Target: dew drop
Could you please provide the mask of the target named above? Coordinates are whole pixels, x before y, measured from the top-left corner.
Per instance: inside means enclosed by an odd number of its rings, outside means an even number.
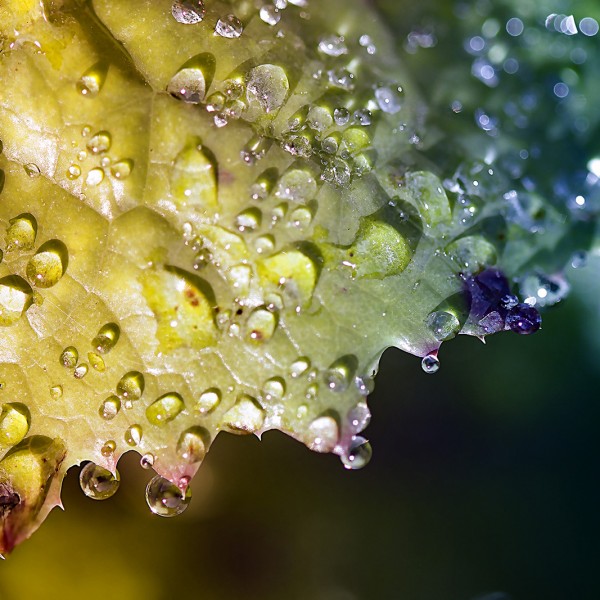
[[[185,406],[183,399],[180,395],[174,392],[170,392],[162,396],[153,402],[146,410],[146,417],[151,424],[156,425],[163,425],[173,420],[184,410]]]
[[[143,431],[140,425],[135,424],[128,427],[124,435],[124,440],[128,445],[133,447],[139,445],[142,439],[143,435]]]
[[[139,371],[130,371],[121,378],[116,387],[117,394],[122,398],[132,401],[141,399],[145,386],[144,376]]]
[[[200,395],[195,404],[195,410],[204,415],[210,413],[217,408],[221,401],[221,393],[219,389],[215,388],[209,388]]]
[[[0,450],[17,444],[23,440],[29,431],[31,420],[30,410],[23,403],[7,403],[2,405],[0,413]]]
[[[89,366],[85,363],[81,363],[75,367],[74,373],[74,377],[77,379],[83,379],[87,374],[89,370]]]
[[[440,368],[440,362],[438,358],[436,353],[431,353],[422,358],[421,365],[424,372],[429,374],[433,374],[438,372]]]
[[[27,282],[19,276],[12,275],[0,279],[0,326],[9,326],[14,325],[31,305],[33,300],[33,291]]]
[[[263,409],[257,401],[249,395],[243,394],[238,399],[235,405],[224,414],[223,419],[223,425],[234,433],[253,433],[259,431],[263,426],[265,417],[265,413]]]
[[[254,230],[260,227],[262,220],[262,212],[257,208],[252,207],[245,210],[238,214],[235,219],[235,224],[239,231],[242,232],[249,230],[250,231]]]
[[[53,400],[57,400],[61,398],[63,394],[63,389],[61,385],[55,385],[50,388],[50,395]]]
[[[109,151],[112,144],[112,140],[111,136],[109,132],[104,130],[98,132],[91,137],[86,146],[88,150],[94,154],[101,154]]]
[[[117,161],[113,164],[110,171],[112,176],[116,179],[120,180],[124,180],[128,178],[132,171],[134,166],[134,161],[130,159],[125,159]]]
[[[9,221],[9,226],[6,232],[6,252],[17,251],[27,251],[33,249],[37,234],[37,220],[30,213],[23,213],[14,218]]]
[[[263,307],[256,309],[250,314],[246,323],[246,338],[251,341],[259,343],[269,341],[274,334],[276,329],[278,320],[277,315]]]
[[[57,284],[64,274],[68,265],[68,250],[64,243],[59,240],[50,240],[43,244],[29,261],[26,267],[26,274],[29,280],[35,287],[42,288],[49,288]]]
[[[210,436],[207,430],[199,426],[195,426],[183,432],[178,441],[176,449],[178,456],[190,464],[200,462],[203,460],[210,443]]]
[[[347,453],[341,455],[341,460],[345,468],[351,470],[355,470],[363,468],[370,462],[372,455],[372,449],[370,444],[364,437],[358,436],[353,436],[351,443],[348,449]]]
[[[118,489],[120,484],[120,477],[118,471],[115,476],[108,470],[90,461],[81,469],[79,479],[81,488],[85,495],[90,498],[96,500],[103,500],[112,497]]]
[[[312,199],[317,194],[317,184],[311,173],[302,169],[291,169],[282,176],[277,186],[275,194],[280,199],[298,203],[304,203]]]
[[[66,368],[71,369],[76,367],[79,357],[77,349],[73,346],[69,346],[64,349],[61,354],[59,359],[61,364]]]
[[[100,354],[105,354],[109,352],[114,348],[118,341],[120,336],[120,327],[115,323],[110,322],[102,326],[92,341],[93,348]]]
[[[110,420],[114,419],[119,412],[121,408],[121,400],[115,395],[111,395],[102,403],[99,409],[99,415],[105,420]]]
[[[390,114],[396,114],[402,107],[404,98],[404,92],[402,87],[383,86],[377,88],[375,91],[375,98],[380,109],[384,112]]]
[[[343,126],[349,123],[350,118],[350,114],[347,108],[341,107],[334,109],[334,119],[335,123],[339,126]]]
[[[215,34],[225,38],[233,39],[238,38],[242,35],[243,30],[243,26],[240,20],[234,14],[229,14],[224,17],[219,18],[215,27]]]
[[[529,335],[539,330],[541,325],[541,316],[537,309],[527,304],[518,304],[513,308],[511,309],[506,318],[506,325],[514,332],[521,335]]]
[[[281,18],[281,14],[276,6],[267,4],[262,6],[259,11],[259,15],[262,21],[271,26],[274,26],[278,24]]]
[[[176,98],[190,104],[198,104],[204,101],[207,92],[213,80],[216,64],[216,60],[213,54],[207,53],[202,53],[188,60],[177,72],[171,79],[167,87],[167,92]]]
[[[438,341],[446,341],[454,338],[460,329],[460,323],[456,315],[445,311],[437,311],[431,313],[427,318],[426,323],[428,327]]]
[[[343,36],[333,35],[329,35],[320,39],[318,47],[321,52],[327,56],[336,57],[347,54],[348,50]]]
[[[88,69],[81,77],[77,83],[76,86],[77,91],[83,96],[87,98],[95,98],[101,90],[105,82],[108,70],[108,64],[102,62],[98,62]]]
[[[292,378],[297,378],[301,376],[307,372],[311,365],[310,360],[305,357],[300,357],[293,362],[290,367],[290,374]]]
[[[192,495],[190,486],[184,492],[176,485],[161,476],[157,475],[148,483],[146,490],[146,500],[151,511],[155,514],[162,517],[171,517],[176,516],[184,512],[187,508],[191,500]]]
[[[312,421],[308,427],[305,438],[307,446],[312,450],[318,452],[325,453],[333,451],[337,443],[339,436],[339,429],[337,421],[333,416],[327,415],[323,415]]]
[[[41,172],[39,167],[34,163],[29,163],[24,165],[24,169],[27,175],[31,178],[36,178],[40,176]]]
[[[100,184],[104,179],[104,169],[97,167],[90,170],[87,175],[85,181],[88,186],[96,186]]]
[[[353,355],[345,355],[334,362],[325,373],[324,378],[325,383],[330,390],[336,392],[342,392],[346,390],[355,374],[358,367],[358,359]]]
[[[171,11],[174,18],[177,22],[186,25],[199,23],[203,20],[206,12],[203,0],[175,0],[172,5]]]
[[[254,241],[254,247],[257,253],[267,255],[273,252],[275,247],[275,238],[271,235],[267,234],[257,237]]]
[[[289,224],[299,230],[303,230],[308,228],[312,222],[313,216],[312,211],[306,206],[302,206],[295,209],[290,213],[289,220]]]
[[[249,104],[257,103],[263,111],[267,114],[279,109],[284,103],[289,91],[289,81],[285,72],[281,67],[271,64],[262,64],[250,70],[247,76],[246,85],[246,94]]]
[[[365,429],[369,425],[371,418],[371,413],[366,403],[364,402],[359,402],[348,414],[348,419],[351,430],[355,433],[359,433]]]
[[[102,456],[106,457],[107,458],[113,455],[116,450],[116,445],[115,441],[111,440],[109,440],[102,446],[101,451]]]
[[[284,379],[280,377],[274,377],[265,381],[262,388],[262,396],[265,401],[270,402],[281,402],[286,392],[286,385]]]
[[[80,177],[81,173],[81,168],[77,165],[73,164],[68,167],[68,168],[66,172],[66,177],[70,180],[75,180]]]
[[[155,462],[155,458],[153,454],[149,453],[145,453],[147,454],[142,455],[140,461],[140,466],[144,469],[148,469],[152,468]]]

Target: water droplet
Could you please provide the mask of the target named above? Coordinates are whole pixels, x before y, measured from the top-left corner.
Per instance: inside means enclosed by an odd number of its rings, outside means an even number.
[[[355,78],[353,73],[344,68],[337,68],[327,71],[328,80],[331,85],[346,91],[353,91],[355,86]]]
[[[365,397],[372,393],[374,389],[375,385],[374,379],[370,377],[355,377],[355,385],[360,394]]]
[[[94,154],[101,154],[109,151],[111,147],[112,141],[111,136],[109,132],[104,130],[98,132],[91,137],[86,146],[88,150]]]
[[[108,70],[108,64],[102,62],[98,62],[88,69],[82,76],[77,83],[76,86],[77,91],[83,96],[87,98],[95,98],[101,90],[105,82]]]
[[[241,152],[241,156],[245,163],[249,165],[253,165],[257,161],[263,158],[272,145],[272,139],[259,135],[255,135],[247,142]]]
[[[336,392],[342,392],[346,390],[355,374],[358,367],[358,359],[353,355],[346,355],[333,362],[323,376],[325,383],[330,390]]]
[[[130,446],[137,446],[141,442],[143,435],[143,431],[141,425],[134,424],[129,427],[126,431],[124,435],[124,439],[126,443]]]
[[[182,66],[172,78],[167,87],[167,92],[173,96],[187,103],[194,104],[198,104],[204,101],[207,92],[213,80],[216,64],[216,60],[213,54],[207,53],[203,53],[193,57],[186,62]]]
[[[41,173],[40,169],[36,164],[32,163],[29,163],[24,165],[24,169],[27,175],[31,178],[35,178],[39,177]]]
[[[281,67],[271,64],[262,64],[250,70],[247,76],[246,85],[246,94],[249,105],[256,104],[267,114],[279,109],[284,103],[289,91],[289,82],[285,72]]]
[[[145,453],[145,454],[141,456],[140,462],[140,466],[144,469],[148,469],[152,468],[155,462],[155,458],[153,454],[149,453]]]
[[[132,171],[134,166],[134,161],[130,159],[125,159],[117,161],[113,164],[110,171],[112,176],[116,179],[120,180],[124,180],[128,178]]]
[[[438,358],[436,353],[431,353],[422,358],[421,365],[424,372],[429,374],[433,374],[439,371],[440,367],[440,362]]]
[[[61,398],[63,394],[63,389],[61,385],[55,385],[50,388],[50,395],[53,400],[57,400]]]
[[[541,317],[537,309],[527,304],[518,304],[510,310],[506,318],[506,325],[514,332],[523,335],[528,335],[534,333],[540,329],[541,323]]]
[[[37,234],[37,220],[30,213],[23,213],[14,218],[9,221],[9,226],[6,233],[6,252],[17,251],[27,251],[33,249]]]
[[[278,198],[298,203],[305,203],[315,196],[317,192],[317,184],[311,173],[302,169],[291,169],[282,176],[279,182],[275,193]]]
[[[268,234],[257,237],[254,241],[254,248],[258,254],[263,254],[267,255],[273,252],[275,247],[275,238],[271,235]]]
[[[81,488],[85,495],[90,498],[96,500],[103,500],[112,497],[118,489],[120,484],[120,477],[117,470],[115,477],[109,470],[90,462],[81,469],[79,479]]]
[[[239,38],[242,34],[243,30],[243,26],[240,20],[234,14],[229,14],[224,17],[218,19],[215,28],[215,33],[220,36],[231,39]]]
[[[300,357],[293,362],[290,367],[290,374],[292,378],[297,378],[301,376],[307,372],[311,365],[310,360],[305,357]]]
[[[318,48],[322,53],[332,57],[338,57],[347,53],[348,49],[345,43],[345,40],[343,36],[333,35],[329,35],[322,38],[319,42]]]
[[[262,396],[265,401],[270,402],[281,402],[286,392],[286,387],[285,380],[280,377],[274,377],[265,381],[262,388]]]
[[[254,342],[265,342],[270,340],[274,334],[276,329],[278,320],[277,315],[263,307],[256,309],[250,314],[246,323],[246,338]]]
[[[68,168],[66,172],[66,177],[70,180],[76,180],[81,174],[81,168],[77,165],[73,164],[68,167]]]
[[[173,420],[186,408],[182,397],[173,391],[162,396],[153,402],[146,410],[146,417],[151,424],[156,425],[163,425]]]
[[[113,455],[116,450],[116,445],[115,441],[111,440],[107,440],[103,446],[102,445],[101,452],[102,456],[107,457],[107,458]]]
[[[303,230],[309,227],[311,223],[313,218],[313,214],[309,207],[305,206],[296,208],[292,211],[289,217],[289,224],[294,227],[300,230]]]
[[[174,0],[171,11],[173,16],[178,23],[189,25],[201,22],[204,18],[206,12],[203,0]]]
[[[26,267],[26,274],[30,282],[35,286],[39,288],[49,288],[57,284],[64,274],[68,265],[68,250],[64,243],[59,240],[50,240],[43,244],[29,261]]]
[[[99,414],[102,418],[106,420],[110,420],[114,419],[119,412],[121,408],[121,400],[115,395],[111,395],[102,403],[99,409]]]
[[[9,326],[15,324],[32,304],[33,298],[33,291],[27,282],[18,276],[12,275],[0,279],[0,326]]]
[[[70,346],[65,348],[62,352],[59,360],[62,365],[66,368],[72,369],[76,367],[79,357],[78,351],[74,346]]]
[[[104,179],[104,169],[98,167],[91,169],[88,173],[86,177],[86,181],[85,181],[88,186],[96,186],[100,184]]]
[[[370,461],[372,456],[372,449],[370,444],[364,437],[358,436],[353,436],[351,443],[348,449],[347,453],[341,455],[341,460],[345,468],[351,470],[355,470],[360,469],[367,465]]]
[[[131,400],[139,400],[143,393],[145,386],[144,376],[139,371],[130,371],[123,376],[116,386],[117,393],[121,398]]]
[[[335,123],[339,126],[343,126],[349,123],[350,117],[350,112],[345,107],[342,107],[334,109],[334,119]]]
[[[190,486],[184,492],[176,485],[161,476],[157,475],[148,483],[146,490],[146,500],[151,511],[155,514],[162,517],[171,517],[176,516],[184,512],[187,508],[191,500],[192,495]]]
[[[445,311],[437,311],[431,313],[427,318],[426,322],[428,327],[438,341],[446,341],[454,338],[460,329],[460,323],[456,315]]]
[[[371,111],[365,108],[366,109],[359,109],[355,111],[353,115],[354,121],[358,124],[362,126],[367,126],[371,125],[372,121],[372,116]]]
[[[221,401],[221,393],[219,389],[215,388],[209,388],[200,395],[195,404],[195,410],[204,415],[208,414],[217,408]]]
[[[396,114],[402,107],[404,99],[404,92],[402,87],[382,86],[375,89],[375,98],[380,109],[384,112],[390,114]]]
[[[271,26],[274,26],[278,24],[281,18],[281,14],[276,6],[267,4],[268,5],[264,5],[260,8],[259,15],[262,21]]]
[[[76,379],[83,379],[87,374],[89,370],[89,368],[87,364],[86,363],[82,363],[76,366],[73,374]]]
[[[183,432],[178,441],[176,450],[179,457],[189,463],[193,463],[202,462],[210,444],[210,436],[207,430],[199,426],[195,426]]]
[[[23,403],[7,403],[2,405],[0,413],[0,450],[16,445],[24,439],[30,429],[31,417],[29,409]]]
[[[307,446],[312,450],[318,452],[325,453],[333,451],[336,445],[339,437],[339,429],[337,421],[332,415],[323,415],[312,421],[308,427],[305,438]]]
[[[80,161],[84,161],[87,157],[87,152],[86,152],[82,150],[77,155],[77,159]]]
[[[526,299],[526,303],[533,306],[540,307],[551,306],[559,302],[566,297],[570,290],[570,286],[566,279],[560,275],[545,275],[542,273],[532,273],[525,276],[520,282],[519,288],[522,296]]]
[[[308,126],[312,129],[318,132],[322,132],[330,128],[333,124],[333,118],[331,113],[327,108],[320,106],[313,106],[309,111],[306,120]]]
[[[253,433],[259,431],[262,427],[264,423],[265,415],[264,411],[256,399],[243,393],[238,399],[235,405],[224,414],[223,419],[223,425],[234,433]]]
[[[348,414],[348,419],[351,430],[355,433],[358,433],[362,431],[369,425],[371,418],[371,413],[366,403],[364,402],[359,402]]]
[[[247,230],[251,231],[260,227],[262,220],[262,212],[257,208],[252,207],[245,210],[238,214],[235,219],[235,224],[239,231],[243,232]]]
[[[92,341],[92,346],[99,354],[105,354],[109,352],[114,348],[118,341],[120,336],[120,327],[115,323],[107,323],[101,327],[94,339]]]

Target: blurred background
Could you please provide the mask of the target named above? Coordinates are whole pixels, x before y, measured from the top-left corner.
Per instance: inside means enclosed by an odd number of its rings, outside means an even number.
[[[152,516],[144,502],[144,489],[151,473],[140,468],[137,455],[125,455],[120,465],[123,484],[115,497],[105,502],[90,501],[79,489],[77,470],[71,469],[64,485],[65,513],[55,509],[43,527],[0,566],[0,600],[73,599],[164,600],[176,597],[227,600],[597,600],[600,596],[598,573],[600,527],[598,474],[600,406],[600,259],[589,258],[587,266],[568,272],[575,289],[569,298],[544,312],[543,329],[531,338],[508,333],[490,337],[485,347],[474,338],[460,338],[441,347],[441,370],[434,376],[423,374],[418,359],[393,350],[386,351],[370,404],[374,419],[366,432],[375,450],[370,466],[359,472],[345,471],[336,457],[317,455],[276,431],[259,439],[221,434],[192,486],[194,498],[187,512],[172,520]],[[473,87],[473,103],[505,101],[470,68],[474,57],[463,51],[463,32],[452,28],[461,6],[463,30],[489,23],[490,11],[497,11],[502,23],[516,14],[539,23],[536,11],[600,10],[589,0],[548,2],[447,2],[428,0],[403,10],[392,0],[378,2],[398,31],[399,46],[406,48],[411,23],[420,17],[424,24],[411,51],[424,89],[430,73],[445,71],[439,60],[454,64],[460,51],[464,53],[464,75]],[[556,163],[583,164],[597,150],[597,111],[588,103],[586,128],[568,133],[574,149],[557,152]],[[539,90],[555,88],[556,65],[551,61],[540,68]],[[519,59],[532,56],[533,41],[521,43]],[[598,53],[595,39],[584,40],[588,57]],[[435,41],[443,49],[429,55],[420,52]],[[431,22],[448,23],[434,37]],[[504,95],[524,84],[516,78]],[[577,122],[559,111],[561,123]],[[583,73],[585,61],[570,70]]]

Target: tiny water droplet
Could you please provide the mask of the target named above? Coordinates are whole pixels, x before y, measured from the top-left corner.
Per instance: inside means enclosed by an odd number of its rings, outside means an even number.
[[[281,178],[277,186],[275,194],[280,199],[298,203],[305,203],[312,199],[317,194],[317,184],[314,178],[310,172],[303,169],[290,169]]]
[[[27,175],[31,178],[36,178],[40,176],[41,172],[39,167],[34,163],[29,163],[24,165],[24,169]]]
[[[329,35],[320,39],[318,46],[318,49],[324,54],[333,57],[338,57],[348,52],[344,37],[336,35]]]
[[[348,419],[351,430],[355,433],[359,433],[365,429],[369,425],[371,418],[371,413],[366,403],[364,402],[359,402],[348,414]]]
[[[85,495],[90,498],[96,500],[103,500],[112,497],[118,489],[120,484],[120,477],[118,471],[116,473],[116,478],[111,472],[104,468],[89,461],[81,470],[79,478],[81,488]]]
[[[375,98],[380,109],[384,112],[390,114],[396,114],[402,107],[404,99],[404,91],[402,87],[398,86],[382,86],[375,89]]]
[[[219,389],[215,388],[211,388],[204,391],[199,397],[195,404],[195,410],[203,414],[208,414],[217,408],[221,401],[221,393]]]
[[[93,348],[100,354],[105,354],[109,352],[114,348],[118,341],[120,336],[120,327],[115,323],[107,323],[101,327],[94,339],[92,341]]]
[[[130,400],[139,400],[143,393],[145,386],[144,376],[139,371],[130,371],[124,375],[118,383],[116,389],[118,395],[122,398]]]
[[[246,94],[249,104],[256,104],[267,114],[277,110],[282,106],[286,99],[289,92],[289,82],[286,73],[282,67],[271,64],[262,64],[251,69],[247,76],[246,87]]]
[[[360,469],[367,465],[370,461],[372,456],[372,449],[370,444],[364,437],[358,436],[353,436],[351,443],[346,454],[341,454],[341,460],[345,468],[351,470],[355,470]]]
[[[116,445],[115,441],[111,440],[107,440],[101,449],[101,454],[105,457],[109,457],[113,455],[116,450]]]
[[[440,361],[435,353],[431,353],[422,358],[421,365],[424,372],[429,374],[433,374],[439,371],[440,367]]]
[[[118,161],[113,164],[110,171],[112,176],[116,179],[120,180],[124,180],[128,178],[132,171],[134,166],[134,161],[130,159],[123,159]]]
[[[29,261],[26,267],[26,274],[29,280],[35,287],[42,288],[49,288],[57,284],[64,274],[68,265],[68,250],[64,243],[59,240],[50,240],[43,244]]]
[[[151,424],[156,425],[163,425],[173,420],[185,409],[185,405],[183,399],[178,393],[170,392],[162,396],[153,402],[146,410],[146,417]]]
[[[29,308],[32,304],[33,300],[33,290],[25,280],[18,276],[14,275],[10,275],[0,279],[0,326],[10,326],[15,324]]]
[[[90,139],[86,145],[87,149],[94,154],[101,154],[109,151],[111,147],[112,143],[112,137],[108,131],[102,130],[93,135]]]
[[[172,5],[171,14],[177,22],[185,25],[196,24],[203,20],[206,12],[203,0],[175,0]]]
[[[242,35],[243,30],[243,26],[240,20],[234,14],[229,14],[224,17],[219,18],[215,27],[215,34],[225,38],[233,39],[238,38]]]
[[[119,412],[121,408],[121,402],[117,395],[111,395],[103,402],[99,409],[99,414],[102,418],[106,420],[110,420],[114,419]]]
[[[171,79],[167,87],[167,92],[176,98],[190,104],[198,104],[204,101],[207,92],[212,83],[216,64],[216,60],[213,54],[209,53],[203,53],[193,57],[183,64]]]
[[[210,443],[210,436],[207,430],[199,426],[195,426],[183,432],[178,441],[176,449],[178,456],[190,464],[200,462],[203,460]]]
[[[140,460],[140,466],[145,469],[149,469],[153,467],[155,460],[155,459],[154,455],[150,453],[143,454]]]
[[[124,435],[124,439],[126,443],[130,446],[137,446],[141,442],[143,435],[143,431],[141,425],[134,424],[129,427],[126,431]]]
[[[341,107],[334,109],[334,119],[335,123],[339,126],[343,126],[349,123],[350,117],[350,112],[344,107]]]
[[[106,80],[108,69],[108,64],[101,61],[95,64],[86,71],[84,73],[76,84],[77,91],[83,96],[87,98],[95,98],[101,90]]]
[[[162,517],[172,517],[180,514],[186,510],[191,500],[191,488],[188,486],[184,492],[176,485],[161,476],[157,475],[148,484],[146,490],[146,500],[151,511],[155,514]]]
[[[262,21],[271,26],[274,26],[278,24],[281,18],[281,14],[276,6],[270,4],[266,4],[261,7],[259,11],[259,15]]]
[[[52,386],[50,389],[50,395],[53,400],[57,400],[61,398],[63,394],[63,389],[61,385],[55,385],[57,386]]]
[[[267,255],[273,252],[275,247],[275,238],[271,235],[268,234],[257,237],[254,241],[254,248],[258,254],[263,254]]]
[[[511,309],[506,318],[506,325],[514,332],[521,335],[529,335],[539,330],[541,325],[541,317],[539,311],[535,308],[527,304],[522,303],[517,305]]]
[[[76,367],[79,357],[77,349],[73,345],[65,348],[62,352],[59,360],[62,365],[66,368],[72,369]]]
[[[68,167],[68,168],[66,172],[66,177],[70,180],[75,180],[80,177],[81,173],[81,168],[77,165],[73,164]]]

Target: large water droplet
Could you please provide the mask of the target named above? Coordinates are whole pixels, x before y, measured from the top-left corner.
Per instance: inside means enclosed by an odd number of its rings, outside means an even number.
[[[72,369],[76,367],[78,362],[79,356],[77,349],[73,346],[69,346],[64,349],[61,354],[59,360],[62,365],[66,368]]]
[[[98,62],[88,69],[82,76],[77,83],[76,86],[78,92],[85,97],[90,98],[95,98],[101,90],[105,82],[108,70],[108,64],[103,62]]]
[[[195,24],[201,22],[204,18],[206,12],[203,0],[175,0],[172,5],[172,15],[178,23],[185,24]]]
[[[109,151],[111,147],[112,143],[112,138],[109,132],[104,130],[98,132],[91,137],[86,146],[88,150],[94,154],[101,154]]]
[[[460,329],[460,323],[456,315],[445,311],[437,311],[431,313],[427,318],[426,322],[428,327],[438,341],[445,341],[454,338]]]
[[[201,103],[205,98],[207,92],[212,82],[215,70],[216,62],[214,55],[209,53],[202,53],[192,58],[185,63],[172,78],[167,87],[167,92],[179,99],[185,102],[193,104]]]
[[[118,341],[120,336],[120,327],[115,323],[107,323],[101,327],[97,334],[92,341],[93,348],[100,354],[105,354],[114,348]]]
[[[246,337],[251,341],[259,343],[269,341],[274,334],[276,329],[278,320],[276,314],[263,307],[256,309],[250,314],[246,323]]]
[[[257,103],[265,113],[270,113],[280,108],[284,103],[289,91],[289,82],[286,73],[281,67],[271,64],[264,64],[253,68],[248,74],[246,81],[246,93],[248,101],[250,105]]]
[[[146,490],[146,500],[151,511],[155,514],[162,517],[171,517],[176,516],[184,512],[187,508],[191,500],[191,488],[188,486],[184,492],[176,485],[161,476],[157,475],[148,484]]]
[[[339,429],[337,421],[332,415],[324,415],[312,421],[308,427],[305,438],[307,446],[312,450],[318,452],[325,453],[333,451],[337,443],[339,436]]]
[[[151,424],[156,425],[162,425],[173,420],[184,410],[185,406],[183,399],[180,395],[174,392],[170,392],[162,396],[152,403],[146,410],[146,417]]]
[[[81,470],[79,478],[81,488],[85,495],[94,500],[103,500],[112,497],[118,489],[120,484],[120,478],[117,470],[116,477],[108,470],[89,461]]]
[[[118,395],[122,398],[130,401],[139,400],[143,393],[145,386],[144,376],[139,371],[130,371],[124,375],[118,383],[116,389]]]
[[[37,233],[37,220],[30,213],[23,213],[14,218],[9,221],[9,226],[6,233],[6,252],[17,251],[24,251],[31,250],[34,246]]]
[[[302,169],[291,169],[282,176],[277,186],[276,192],[276,196],[281,199],[297,203],[305,203],[312,199],[316,194],[317,190],[317,184],[311,173]]]
[[[333,362],[323,376],[325,383],[330,390],[336,392],[342,392],[346,390],[355,374],[358,367],[358,359],[353,355],[346,355]]]
[[[112,420],[119,412],[121,408],[121,402],[117,395],[111,395],[102,403],[99,409],[99,413],[102,418],[106,420]]]
[[[29,280],[35,287],[44,288],[48,288],[57,284],[64,274],[68,265],[68,250],[64,243],[59,240],[50,240],[43,244],[29,261],[26,267],[26,273]]]
[[[203,414],[208,414],[217,408],[221,401],[221,393],[219,389],[215,388],[211,388],[204,391],[199,397],[195,404],[195,410]]]
[[[372,449],[370,444],[364,437],[358,436],[353,436],[351,443],[346,454],[341,454],[341,461],[346,469],[355,470],[360,469],[367,465],[370,461],[372,456]]]
[[[0,413],[0,450],[16,445],[24,439],[28,432],[30,427],[31,417],[29,409],[23,403],[6,403],[2,405]]]
[[[18,276],[13,275],[0,279],[0,326],[9,326],[16,323],[31,305],[33,300],[33,291],[27,282]]]
[[[215,33],[219,36],[232,39],[239,38],[242,34],[243,30],[243,26],[240,20],[234,14],[229,14],[224,17],[219,18],[215,27]]]
[[[137,446],[141,442],[143,435],[143,431],[141,425],[134,424],[129,427],[126,431],[124,435],[124,439],[126,443],[130,446]]]
[[[189,463],[193,463],[202,462],[210,444],[210,436],[207,430],[199,426],[195,426],[183,432],[179,438],[176,450],[179,457]]]

